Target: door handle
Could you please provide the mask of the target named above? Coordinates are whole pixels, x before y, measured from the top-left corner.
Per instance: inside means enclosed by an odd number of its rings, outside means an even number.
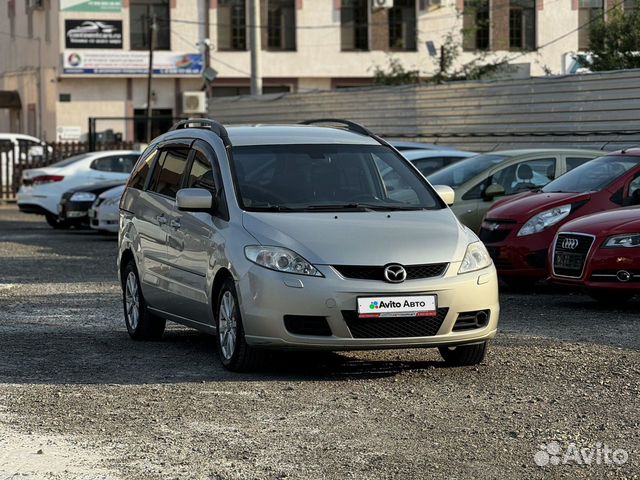
[[[179,229],[181,226],[181,224],[179,220],[172,219],[170,222],[170,227],[175,229]]]
[[[164,215],[155,216],[158,223],[160,226],[168,224],[167,223],[167,219]]]

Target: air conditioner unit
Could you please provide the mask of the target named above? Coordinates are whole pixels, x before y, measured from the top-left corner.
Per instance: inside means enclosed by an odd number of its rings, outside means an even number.
[[[190,92],[183,92],[182,97],[182,112],[186,114],[202,113],[206,113],[207,108],[206,101],[206,95],[204,91],[192,91]]]
[[[27,8],[32,9],[44,9],[44,0],[27,0]]]
[[[394,3],[394,0],[372,0],[372,5],[374,9],[387,8],[392,8]]]

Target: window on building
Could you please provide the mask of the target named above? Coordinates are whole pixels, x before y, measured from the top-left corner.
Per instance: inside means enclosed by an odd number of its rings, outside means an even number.
[[[393,50],[416,50],[417,44],[416,33],[416,24],[417,20],[416,13],[416,0],[395,0],[393,6],[389,11],[388,15],[389,27],[389,47]]]
[[[16,0],[8,0],[8,15],[10,26],[10,34],[11,38],[15,38],[15,4]]]
[[[267,19],[266,40],[266,47],[270,50],[286,50],[291,51],[296,49],[296,17],[295,0],[266,0],[266,15]]]
[[[362,50],[369,50],[369,32],[368,19],[369,17],[368,0],[342,0],[340,15],[341,17],[341,48],[343,51]]]
[[[465,50],[488,50],[490,47],[490,4],[489,0],[465,0],[464,4],[463,25],[463,46]]]
[[[250,87],[246,86],[214,86],[212,89],[212,97],[222,97],[246,95],[250,95]],[[265,85],[262,90],[264,94],[287,93],[291,91],[291,87],[287,85]]]
[[[151,132],[151,138],[154,138],[167,131],[170,129],[174,122],[173,113],[172,109],[152,109]],[[146,118],[147,114],[147,109],[134,109],[134,138],[136,142],[146,142],[147,134],[147,122]]]
[[[624,0],[624,4],[623,5],[625,14],[630,14],[635,10],[636,6],[636,5],[640,5],[637,0]]]
[[[130,42],[132,50],[148,50],[151,42],[151,38],[149,30],[150,23],[155,15],[156,27],[154,38],[154,46],[156,50],[170,50],[170,34],[171,30],[170,19],[170,9],[169,0],[130,0]]]
[[[245,0],[220,0],[218,6],[217,20],[218,26],[218,50],[247,50],[247,13]]]
[[[535,0],[510,0],[509,21],[509,40],[511,49],[522,50],[535,50],[536,46],[536,9]]]
[[[591,25],[604,14],[604,9],[603,0],[579,0],[579,14],[578,25],[579,29],[578,34],[578,46],[579,50],[590,50],[590,39]]]

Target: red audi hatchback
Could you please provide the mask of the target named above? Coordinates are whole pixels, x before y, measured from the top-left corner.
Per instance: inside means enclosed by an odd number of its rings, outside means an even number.
[[[479,235],[489,250],[499,274],[508,284],[517,285],[530,284],[547,276],[547,264],[548,250],[558,229],[568,221],[589,214],[631,205],[640,205],[640,148],[615,152],[588,162],[563,175],[536,192],[529,192],[502,200],[494,205],[486,214]]]
[[[559,230],[553,242],[549,258],[550,279],[554,283],[586,287],[588,293],[597,300],[608,303],[619,303],[629,299],[640,291],[640,207],[632,207],[584,216],[564,224]]]

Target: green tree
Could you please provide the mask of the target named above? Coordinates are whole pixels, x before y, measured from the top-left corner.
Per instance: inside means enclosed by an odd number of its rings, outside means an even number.
[[[416,84],[420,82],[420,77],[419,70],[407,70],[397,58],[390,56],[388,59],[388,64],[387,69],[375,65],[374,72],[374,82],[378,85],[397,85]]]
[[[591,71],[602,71],[640,68],[640,0],[636,0],[632,8],[625,9],[621,7],[610,9],[605,16],[600,17],[591,24],[590,39],[591,54],[589,58],[582,58],[583,63],[590,64]]]

